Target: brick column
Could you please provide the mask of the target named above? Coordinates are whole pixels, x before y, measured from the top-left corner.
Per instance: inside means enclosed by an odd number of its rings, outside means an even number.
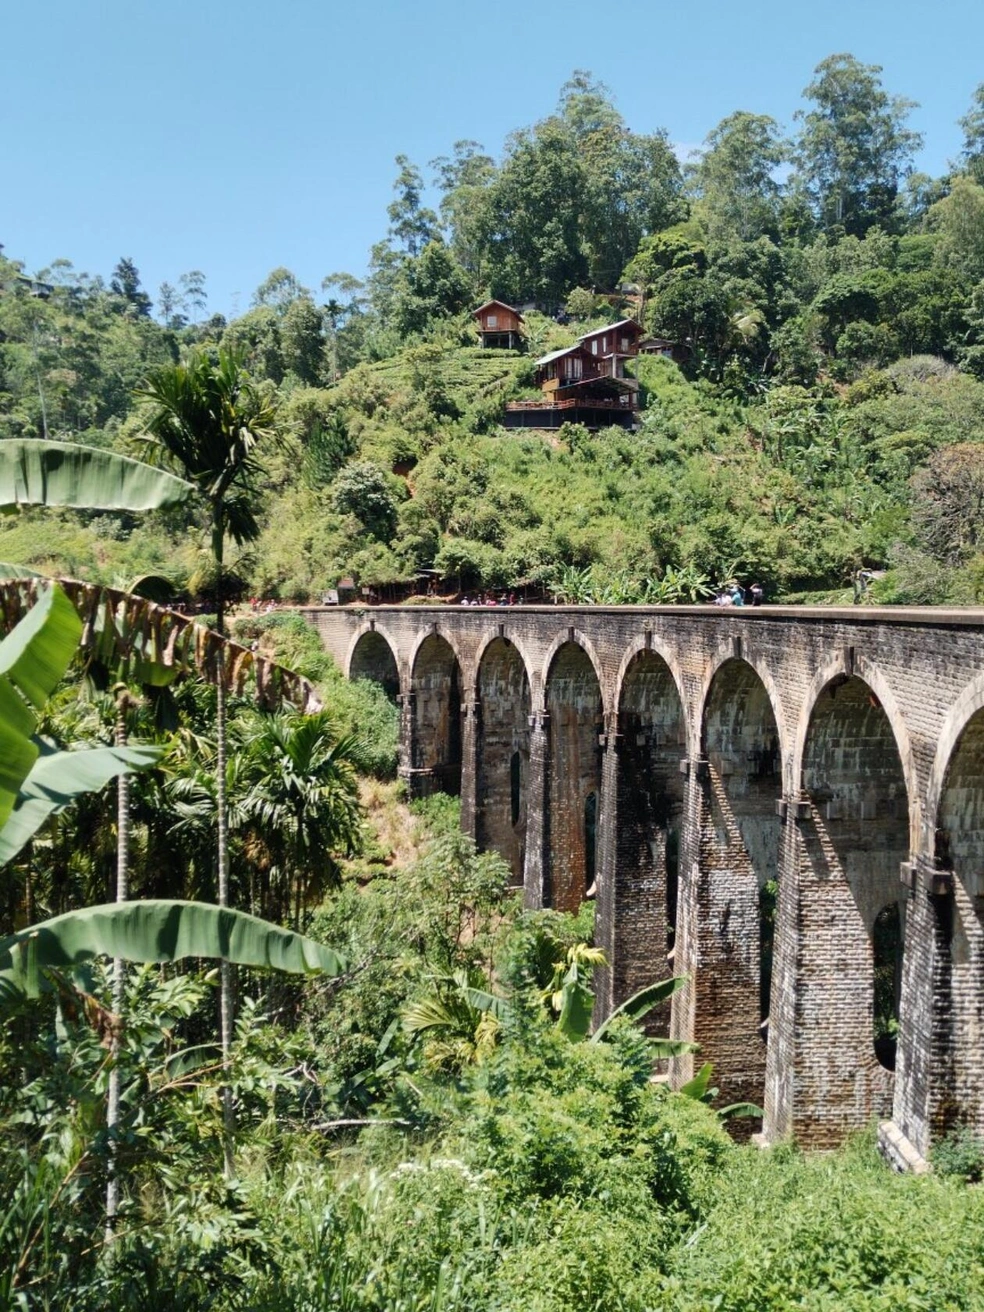
[[[951,942],[954,912],[953,873],[936,869],[934,859],[918,855],[902,866],[901,875],[907,894],[899,1031],[892,1121],[880,1125],[879,1143],[886,1155],[900,1168],[917,1168],[928,1156],[932,1141],[951,1126],[953,1083],[953,1008]]]
[[[415,721],[415,708],[416,694],[412,692],[399,693],[396,698],[399,710],[398,776],[406,785],[411,798],[417,795],[414,790],[414,765],[416,728]]]
[[[798,809],[809,815],[809,803],[787,795],[780,800],[778,807],[783,824],[779,850],[778,898],[774,938],[764,1105],[763,1140],[771,1145],[793,1135],[796,1059],[797,989],[799,981],[798,961],[800,936],[798,834],[795,818]]]
[[[549,716],[544,712],[535,712],[530,718],[530,748],[527,805],[527,827],[524,878],[524,905],[528,908],[538,909],[550,904],[548,887],[550,818],[549,811]]]
[[[841,868],[828,829],[828,819],[805,797],[785,798],[785,826],[779,882],[779,910],[772,985],[764,1137],[768,1143],[791,1135],[806,1147],[837,1147],[851,1131],[862,1128],[889,1096],[893,1075],[878,1064],[874,1055],[870,998],[858,994],[871,988],[871,938],[859,915],[853,887]]]
[[[687,983],[672,996],[670,1036],[694,1042],[696,1025],[697,975],[699,969],[698,912],[699,887],[701,878],[699,865],[700,841],[701,789],[698,776],[708,768],[704,759],[683,758],[679,763],[685,782],[680,841],[676,928],[672,969],[673,976],[687,976]],[[677,1088],[694,1075],[694,1056],[690,1054],[670,1060],[670,1082]]]
[[[617,787],[620,739],[611,717],[606,717],[606,730],[601,739],[602,756],[599,804],[596,833],[596,905],[594,943],[604,951],[608,965],[596,971],[595,980],[596,998],[594,1012],[595,1025],[600,1023],[622,999],[615,995],[616,954],[624,951],[624,944],[617,931],[617,894],[616,890],[617,836],[619,823]]]
[[[599,895],[599,922],[605,927],[606,937],[603,943],[611,965],[603,984],[606,1013],[641,989],[666,978],[675,971],[667,956],[668,927],[667,848],[671,809],[675,815],[679,799],[669,799],[664,763],[657,763],[652,749],[659,730],[651,727],[608,737],[603,792],[605,810],[612,818],[607,860],[604,915]],[[644,1023],[652,1034],[667,1035],[670,1027],[669,1002],[651,1012]]]
[[[730,807],[723,781],[714,763],[700,761],[696,769],[696,817],[699,828],[696,901],[695,950],[688,969],[694,978],[694,1041],[700,1045],[699,1062],[712,1061],[715,1081],[725,1100],[760,1103],[764,1087],[766,1047],[761,1026],[760,995],[760,915],[758,878],[738,821]]]
[[[462,706],[462,730],[461,734],[462,754],[461,788],[460,793],[462,831],[472,839],[476,839],[476,799],[478,768],[479,733],[481,707],[476,691],[472,690],[471,695],[464,699]]]

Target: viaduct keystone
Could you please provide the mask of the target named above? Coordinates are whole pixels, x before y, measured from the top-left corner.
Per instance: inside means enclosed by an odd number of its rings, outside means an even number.
[[[529,906],[572,910],[596,896],[596,939],[610,962],[597,989],[600,1014],[649,983],[676,973],[690,979],[654,1028],[696,1041],[728,1101],[747,1100],[764,1108],[763,1139],[827,1148],[876,1117],[883,1149],[898,1166],[922,1170],[933,1142],[958,1125],[984,1133],[984,610],[864,608],[556,607],[309,608],[305,613],[348,677],[377,680],[401,706],[400,773],[416,796],[440,790],[461,796],[463,828],[508,862]],[[688,1079],[695,1060],[673,1062],[672,1080]]]

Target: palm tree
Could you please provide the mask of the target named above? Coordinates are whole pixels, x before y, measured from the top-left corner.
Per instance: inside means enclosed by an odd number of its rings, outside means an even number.
[[[253,384],[238,353],[220,349],[215,365],[203,352],[192,352],[185,362],[161,367],[152,372],[139,395],[148,405],[142,451],[148,463],[172,468],[196,486],[209,506],[211,546],[217,577],[217,630],[225,637],[224,559],[227,537],[240,546],[260,536],[255,511],[255,480],[261,469],[256,452],[261,443],[272,443],[277,437],[275,406],[268,391]],[[219,907],[228,907],[228,839],[226,781],[226,692],[224,669],[217,670],[216,745],[217,890]],[[223,1059],[229,1061],[233,1021],[231,965],[223,961],[221,973],[220,1022]],[[233,1112],[231,1088],[223,1089],[226,1126],[226,1174],[233,1174],[232,1150]]]
[[[291,921],[299,930],[303,906],[339,880],[336,854],[352,855],[359,848],[361,812],[353,757],[357,742],[351,737],[338,737],[330,716],[324,712],[311,715],[284,712],[274,715],[260,714],[247,729],[242,754],[237,820],[248,836],[247,847],[265,868],[265,902],[255,913]]]

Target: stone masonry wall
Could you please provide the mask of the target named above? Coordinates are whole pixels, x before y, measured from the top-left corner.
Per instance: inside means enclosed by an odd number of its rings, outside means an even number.
[[[984,707],[984,612],[924,608],[417,608],[309,609],[308,616],[346,673],[365,634],[379,634],[393,653],[404,703],[403,755],[445,787],[434,767],[454,763],[424,747],[436,724],[451,725],[453,695],[437,706],[439,669],[414,666],[428,636],[447,644],[442,674],[460,688],[463,825],[518,865],[518,845],[501,827],[511,757],[525,745],[513,679],[479,674],[483,655],[496,639],[509,639],[528,679],[524,876],[527,903],[574,905],[586,890],[586,798],[596,793],[597,939],[610,955],[598,987],[599,1009],[610,1008],[625,991],[666,976],[667,939],[675,932],[673,969],[690,979],[673,1004],[673,1032],[701,1041],[699,1060],[714,1060],[725,1098],[761,1084],[758,888],[775,863],[779,884],[764,1082],[767,1139],[794,1134],[805,1143],[826,1144],[892,1108],[886,1138],[909,1163],[928,1153],[932,1136],[960,1120],[981,1126],[984,1097],[984,940],[977,882],[984,865],[984,734],[975,730],[957,747],[967,723]],[[901,904],[905,938],[895,1075],[878,1062],[872,1036],[872,923],[881,906]],[[745,724],[764,725],[766,701],[776,724],[770,777],[763,775]],[[666,677],[639,682],[632,665],[643,651],[664,662],[681,706],[674,721]],[[675,928],[666,921],[673,864],[678,871]],[[751,674],[715,680],[729,661]],[[850,1058],[834,1050],[849,1035]],[[681,1061],[675,1075],[682,1080],[693,1063]],[[480,724],[469,729],[472,697]]]

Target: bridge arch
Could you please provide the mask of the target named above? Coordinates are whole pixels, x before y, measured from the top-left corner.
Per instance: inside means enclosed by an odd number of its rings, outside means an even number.
[[[395,700],[401,689],[401,678],[397,654],[398,646],[385,630],[374,623],[366,622],[357,629],[350,642],[344,665],[344,673],[349,680],[368,679],[380,684],[391,699]]]
[[[576,911],[595,881],[597,856],[597,826],[602,807],[601,790],[602,783],[600,734],[604,727],[604,702],[597,662],[575,636],[555,642],[545,664],[544,685],[547,743],[547,773],[545,828],[548,859],[544,889],[546,903],[559,910]]]
[[[550,675],[558,653],[563,647],[573,644],[582,650],[590,663],[603,699],[603,711],[612,710],[605,695],[606,691],[602,673],[603,666],[596,648],[590,638],[575,627],[567,627],[564,632],[557,634],[546,651],[539,674],[539,684],[543,701],[542,708],[546,709],[547,689]]]
[[[941,1116],[944,1129],[966,1123],[978,1134],[984,1132],[984,1066],[979,1037],[984,1027],[984,676],[980,676],[964,691],[944,725],[931,780],[927,818],[933,829],[931,853],[935,868],[950,874],[952,889],[948,896],[932,897],[930,911],[933,938],[937,946],[937,964],[933,973],[934,1013],[948,1019],[938,1038],[946,1051],[951,1072],[949,1094]]]
[[[410,662],[409,731],[409,780],[412,794],[422,797],[438,790],[456,796],[461,792],[462,755],[462,709],[463,693],[461,665],[454,647],[436,628],[421,637],[415,645]]]
[[[801,709],[794,739],[790,791],[794,792],[802,786],[804,756],[809,729],[821,695],[828,686],[845,678],[857,677],[865,682],[878,700],[891,728],[894,745],[900,759],[909,805],[910,844],[913,850],[918,849],[920,825],[919,783],[911,737],[898,700],[889,682],[876,663],[862,654],[854,655],[841,650],[821,666],[812,679]]]
[[[700,859],[700,887],[696,894],[698,907],[688,907],[690,954],[700,965],[694,973],[695,1036],[714,1064],[729,1098],[761,1105],[764,1093],[774,931],[779,885],[781,822],[776,805],[782,793],[783,761],[781,723],[770,671],[731,652],[715,665],[705,686],[699,726],[700,763],[697,767],[696,818]]]
[[[923,851],[934,853],[935,837],[939,821],[939,809],[950,766],[957,747],[965,731],[975,717],[984,707],[984,674],[980,674],[967,685],[951,708],[945,719],[937,741],[937,748],[928,783]]]
[[[910,852],[913,771],[910,746],[889,689],[869,662],[844,660],[817,691],[797,754],[801,788],[810,808],[798,825],[799,929],[805,988],[800,1030],[811,1050],[811,1066],[821,1074],[825,1097],[813,1110],[832,1143],[873,1116],[891,1113],[899,1016],[906,912],[898,871]],[[823,977],[824,988],[810,983]],[[876,684],[890,701],[886,706]]]
[[[723,668],[734,663],[748,668],[756,677],[766,695],[778,736],[782,783],[785,791],[790,786],[791,778],[792,746],[786,716],[786,704],[781,696],[772,669],[756,652],[735,651],[735,645],[729,642],[719,646],[710,664],[704,672],[696,700],[696,712],[692,726],[691,753],[696,756],[706,753],[705,730],[709,695]]]
[[[608,749],[616,754],[606,781],[613,795],[608,798],[607,822],[614,830],[609,839],[612,854],[605,889],[599,888],[599,909],[610,922],[611,1003],[617,1005],[632,994],[672,973],[667,960],[675,935],[680,837],[683,817],[685,782],[679,767],[687,742],[686,713],[677,669],[670,653],[650,639],[633,645],[625,655],[615,685],[615,734]],[[670,1009],[667,1003],[650,1014],[646,1024],[655,1033],[669,1033]]]
[[[649,652],[662,660],[673,682],[678,698],[686,716],[686,688],[675,650],[652,633],[647,633],[645,637],[629,645],[622,658],[615,680],[613,699],[615,711],[622,705],[625,680],[628,672],[642,654]],[[686,742],[680,745],[686,747]]]
[[[490,637],[478,655],[475,679],[477,711],[475,834],[479,848],[496,850],[511,866],[515,882],[522,882],[524,863],[529,784],[531,692],[529,665],[519,646],[503,632]]]
[[[504,641],[514,649],[522,663],[526,676],[527,683],[531,690],[531,694],[536,677],[539,672],[535,662],[531,657],[521,635],[513,627],[506,624],[498,624],[495,628],[485,632],[480,640],[475,657],[474,673],[476,686],[482,662],[491,646],[499,641]]]

